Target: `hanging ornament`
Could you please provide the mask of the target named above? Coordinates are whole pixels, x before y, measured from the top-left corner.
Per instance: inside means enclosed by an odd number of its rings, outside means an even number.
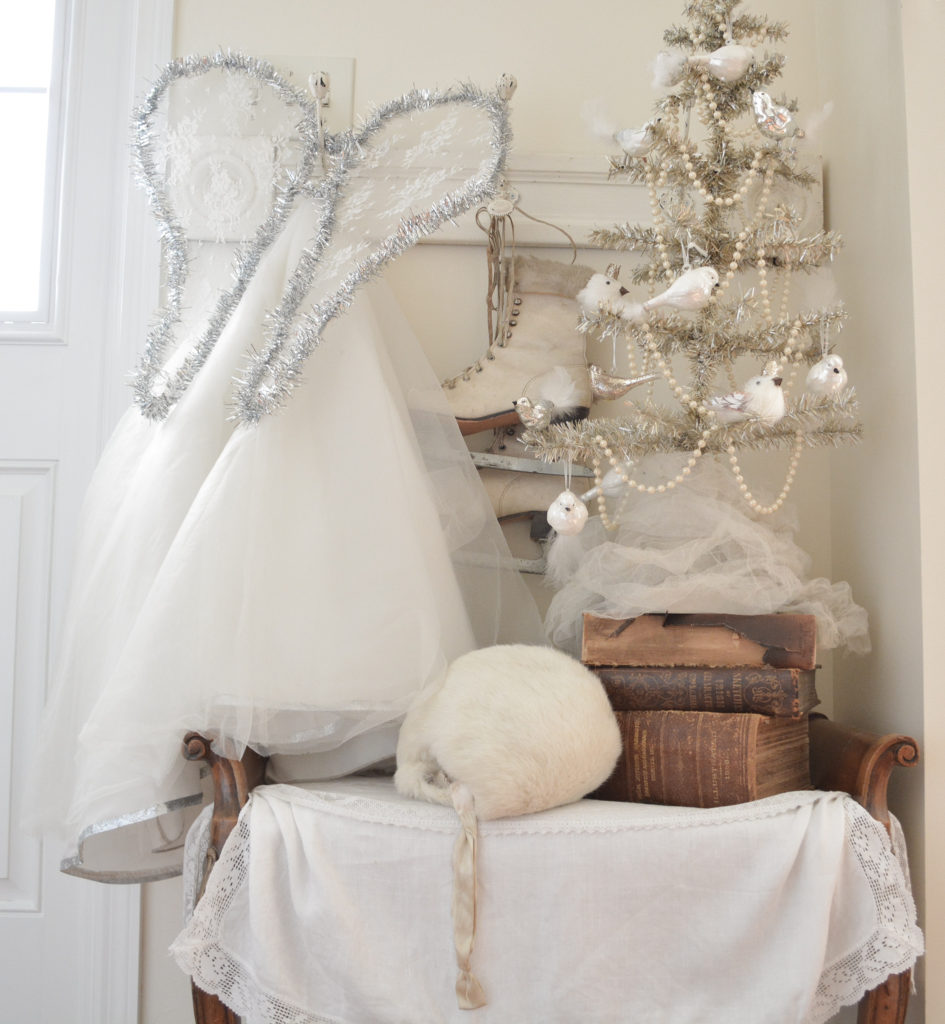
[[[582,531],[588,519],[588,508],[581,499],[569,489],[565,489],[552,503],[546,514],[549,525],[559,534],[566,535],[576,535]]]
[[[644,311],[667,306],[681,310],[694,311],[701,309],[707,304],[719,282],[719,275],[713,267],[700,267],[683,272],[665,291],[643,303]]]
[[[791,111],[784,107],[775,104],[768,93],[761,91],[754,91],[752,95],[752,103],[757,126],[763,135],[771,139],[779,140],[791,137],[804,138],[806,133],[800,128]]]
[[[809,393],[820,395],[831,395],[836,394],[846,388],[848,381],[847,371],[844,369],[842,356],[834,354],[825,357],[811,367],[806,377],[805,388]]]
[[[657,118],[648,122],[639,128],[633,129],[621,129],[614,132],[613,137],[624,153],[632,157],[644,156],[650,151],[657,140],[655,129],[661,119]]]
[[[553,415],[556,407],[554,402],[550,400],[540,400],[533,402],[525,395],[513,401],[513,405],[520,421],[525,426],[532,429],[542,429],[550,424]]]
[[[772,426],[785,416],[786,406],[782,387],[783,377],[763,374],[747,380],[742,390],[711,399],[708,405],[715,412],[717,420],[724,424],[737,422],[750,418],[756,418]]]
[[[585,287],[578,292],[576,299],[585,314],[590,317],[596,317],[603,313],[609,313],[634,322],[643,317],[643,308],[641,304],[627,299],[628,291],[618,280],[619,268],[613,264],[609,266],[606,274],[596,273],[592,275]]]
[[[601,478],[601,482],[584,493],[581,498],[585,503],[602,495],[606,497],[615,498],[620,496],[626,488],[626,482],[633,467],[633,462],[626,461],[611,469]]]
[[[737,44],[727,44],[708,54],[694,54],[689,57],[689,64],[699,68],[703,68],[719,80],[729,83],[739,80],[748,70],[754,62],[754,51],[749,47]]]
[[[622,397],[634,388],[658,379],[660,375],[656,373],[652,373],[630,378],[624,378],[608,373],[599,366],[591,364],[588,369],[592,391],[595,396],[607,400],[612,400]]]

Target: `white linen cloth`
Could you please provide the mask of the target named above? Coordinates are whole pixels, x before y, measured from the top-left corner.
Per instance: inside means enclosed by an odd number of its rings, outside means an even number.
[[[248,802],[193,915],[171,949],[179,965],[253,1024],[471,1024],[617,1024],[713,1024],[818,1024],[894,973],[909,968],[924,948],[906,873],[883,827],[844,793],[798,792],[713,811],[585,800],[538,814],[480,823],[478,933],[471,961],[489,1002],[471,1013],[457,1009],[451,917],[451,849],[459,826],[453,810],[398,797],[389,779],[351,778],[303,787],[279,785],[258,788]],[[200,828],[190,834],[191,856],[199,856]]]

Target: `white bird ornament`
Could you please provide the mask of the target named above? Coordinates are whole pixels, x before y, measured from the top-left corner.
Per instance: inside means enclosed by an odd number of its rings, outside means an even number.
[[[644,156],[651,150],[657,139],[655,129],[660,119],[654,119],[636,129],[621,129],[614,132],[613,137],[624,153],[632,157]]]
[[[582,531],[588,519],[588,509],[582,500],[570,490],[566,489],[556,498],[547,511],[546,516],[548,523],[558,534],[569,535],[576,535]]]
[[[711,267],[700,267],[685,271],[663,292],[641,304],[645,313],[653,309],[666,306],[685,311],[696,311],[702,309],[708,302],[715,288],[720,283],[717,271]]]
[[[847,387],[848,379],[847,371],[843,368],[843,358],[836,354],[827,356],[811,367],[806,377],[805,389],[812,394],[823,395],[835,394]]]
[[[597,316],[601,313],[611,313],[633,322],[643,318],[643,306],[639,303],[626,299],[628,291],[617,279],[615,274],[595,273],[589,280],[587,284],[576,296],[577,301],[587,316]]]
[[[708,54],[694,54],[689,57],[689,63],[694,66],[705,69],[716,78],[727,83],[731,83],[737,81],[749,70],[755,59],[754,51],[749,47],[738,44],[729,43]]]
[[[750,378],[745,384],[742,391],[738,391],[711,399],[708,405],[714,411],[719,422],[725,424],[738,422],[750,418],[756,418],[769,425],[774,425],[785,416],[786,406],[782,386],[783,378],[779,376],[762,375]]]

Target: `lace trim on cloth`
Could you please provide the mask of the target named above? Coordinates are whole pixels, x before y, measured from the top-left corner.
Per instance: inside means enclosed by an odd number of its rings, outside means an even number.
[[[239,890],[246,882],[250,857],[250,810],[253,798],[246,804],[213,872],[213,884],[201,901],[210,905],[213,912],[192,917],[186,941],[178,938],[170,949],[172,953],[201,989],[217,996],[250,1024],[345,1024],[337,1018],[314,1014],[269,993],[258,981],[251,966],[232,956],[220,940],[223,922]],[[207,846],[199,832],[209,833],[209,816],[201,828],[195,826],[196,838],[189,839],[185,863],[193,866],[202,844],[205,853]],[[190,892],[196,897],[197,887],[194,883]]]
[[[817,1024],[828,1020],[844,1006],[854,1004],[861,996],[889,976],[910,969],[924,950],[924,938],[916,923],[916,907],[912,896],[904,837],[898,820],[891,816],[891,842],[876,841],[883,827],[857,804],[852,802],[846,807],[848,840],[869,882],[877,914],[877,927],[866,943],[851,953],[826,966],[817,989],[814,1005],[804,1024]]]
[[[751,803],[709,810],[632,805],[631,817],[608,814],[602,802],[587,800],[532,816],[481,823],[484,843],[514,836],[560,833],[564,836],[704,827],[767,819],[823,801],[842,800],[845,819],[845,842],[866,883],[873,906],[864,908],[876,926],[855,950],[824,966],[811,1008],[796,1018],[799,1024],[822,1024],[893,974],[909,969],[924,951],[923,935],[917,926],[901,827],[893,818],[891,840],[882,825],[845,793],[794,792]],[[250,1024],[351,1024],[345,1018],[323,1015],[292,1003],[268,990],[255,965],[227,948],[227,918],[248,880],[252,846],[252,809],[257,799],[311,808],[323,814],[418,830],[455,834],[459,826],[452,808],[425,805],[395,797],[389,800],[372,798],[367,787],[361,795],[356,780],[343,780],[321,789],[277,785],[264,787],[249,798],[214,870],[199,909],[170,949],[178,964],[205,991],[216,994]],[[210,819],[202,816],[188,836],[184,870],[190,900],[196,897]]]

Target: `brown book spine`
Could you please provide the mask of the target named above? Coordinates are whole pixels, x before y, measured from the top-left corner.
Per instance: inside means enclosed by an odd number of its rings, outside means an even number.
[[[813,616],[796,614],[744,615],[676,614],[648,614],[626,619],[612,619],[584,613],[582,660],[592,666],[679,667],[722,667],[745,666],[814,670],[816,666],[816,623]]]
[[[815,686],[815,674],[813,670],[740,667],[721,668],[599,667],[593,668],[601,680],[614,710],[681,710],[732,713],[751,712],[769,716],[800,719],[820,703]]]
[[[610,779],[592,795],[601,799],[709,808],[741,803],[789,791],[810,788],[808,722],[749,714],[734,714],[675,711],[632,711],[615,713],[624,739],[624,750]]]

